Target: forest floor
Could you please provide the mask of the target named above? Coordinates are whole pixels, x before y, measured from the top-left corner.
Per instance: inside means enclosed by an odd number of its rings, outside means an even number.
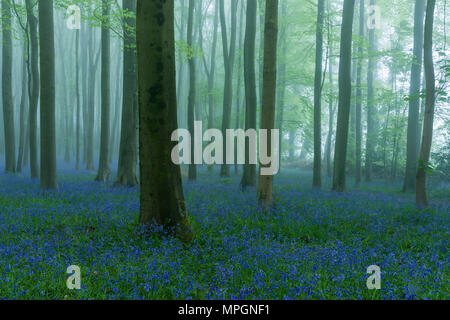
[[[310,190],[311,174],[285,170],[274,180],[275,206],[272,212],[264,213],[257,206],[254,189],[243,193],[238,188],[239,176],[224,179],[201,172],[198,182],[184,184],[189,217],[196,234],[195,240],[189,247],[170,237],[142,236],[137,227],[139,200],[137,188],[116,188],[93,181],[95,173],[64,170],[59,176],[59,191],[52,193],[40,193],[38,183],[23,176],[0,175],[0,299],[449,299],[449,244],[450,226],[448,190],[438,193],[431,206],[423,211],[416,208],[413,196],[399,193],[400,184],[387,186],[380,181],[342,194]],[[66,286],[66,268],[77,264],[81,269],[82,290],[68,290]],[[368,290],[366,270],[371,264],[381,267],[381,290]]]

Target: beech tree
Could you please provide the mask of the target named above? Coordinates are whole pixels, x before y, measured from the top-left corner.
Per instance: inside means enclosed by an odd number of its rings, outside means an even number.
[[[175,62],[174,15],[174,0],[162,2],[143,0],[137,0],[137,44],[138,66],[139,124],[140,190],[140,223],[149,226],[154,223],[162,226],[186,242],[191,241],[194,235],[188,221],[182,186],[180,167],[173,163],[171,157],[171,151],[175,146],[175,142],[169,140],[177,125],[176,79]]]
[[[6,172],[14,173],[16,171],[15,142],[14,119],[14,112],[12,88],[12,66],[13,62],[12,49],[12,25],[11,4],[11,0],[2,0],[2,95],[3,111],[5,155],[5,168]]]
[[[414,39],[413,56],[411,68],[409,95],[408,127],[407,131],[406,162],[405,175],[403,189],[404,192],[414,192],[415,188],[415,176],[417,169],[418,152],[419,144],[418,142],[420,134],[418,130],[419,124],[420,88],[421,83],[422,61],[423,54],[424,26],[423,24],[425,8],[425,0],[415,0],[414,21]]]
[[[256,106],[257,102],[256,89],[255,60],[256,23],[257,11],[257,0],[248,0],[246,12],[246,25],[244,43],[244,75],[245,97],[245,130],[256,129]],[[245,157],[246,161],[243,167],[243,175],[240,184],[243,189],[247,188],[249,186],[256,186],[256,165],[250,163],[249,148],[251,147],[248,142],[245,147],[246,156]]]
[[[321,188],[321,180],[322,168],[321,164],[322,154],[321,150],[322,148],[322,141],[321,137],[322,133],[321,126],[321,112],[322,114],[321,106],[322,84],[322,73],[323,69],[322,65],[323,57],[323,25],[325,6],[325,0],[318,0],[317,22],[316,27],[316,47],[314,93],[314,154],[313,177],[313,187],[317,188]]]
[[[138,114],[137,107],[137,67],[136,44],[135,32],[136,24],[136,0],[123,0],[123,9],[132,15],[123,19],[124,52],[123,65],[123,97],[121,129],[121,133],[119,155],[117,179],[116,184],[128,186],[134,186],[138,184],[137,161],[137,118]]]
[[[55,117],[55,55],[54,32],[53,9],[53,0],[40,0],[38,4],[39,12],[40,62],[40,93],[41,97],[40,116],[41,149],[40,184],[42,190],[57,189],[56,154]]]
[[[110,4],[109,0],[102,0],[102,10],[103,14],[101,26],[101,130],[100,143],[99,164],[97,176],[95,180],[103,182],[108,180],[110,173],[108,157],[109,152],[110,118],[110,60],[110,35],[109,22]]]
[[[339,67],[339,94],[338,115],[336,133],[334,161],[333,180],[332,191],[345,192],[346,174],[345,170],[346,166],[347,146],[348,141],[349,119],[351,96],[351,59],[352,31],[354,10],[355,0],[344,0],[341,33],[340,60]]]
[[[261,130],[267,130],[267,149],[271,156],[274,156],[272,148],[272,131],[275,127],[275,114],[277,67],[277,48],[278,26],[278,0],[266,0],[266,11],[264,33],[264,58],[263,81],[261,120]],[[260,162],[260,171],[257,189],[257,196],[258,202],[266,208],[271,207],[272,201],[273,175],[261,175],[261,168],[269,166]]]
[[[416,205],[427,206],[428,202],[426,188],[426,181],[427,173],[431,168],[429,163],[433,134],[433,127],[436,95],[435,74],[433,60],[433,30],[434,20],[435,0],[427,0],[424,36],[424,61],[426,84],[426,100],[423,127],[422,140],[418,167],[416,179]]]

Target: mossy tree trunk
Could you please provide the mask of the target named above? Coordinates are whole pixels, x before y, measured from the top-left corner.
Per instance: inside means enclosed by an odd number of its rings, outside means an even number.
[[[144,0],[137,0],[137,38],[139,105],[139,133],[140,179],[140,223],[148,226],[155,223],[174,233],[182,240],[188,242],[193,238],[193,232],[188,222],[184,197],[183,193],[180,167],[172,163],[171,152],[176,143],[171,140],[171,135],[177,128],[176,76],[175,65],[174,16],[174,0],[164,2]]]

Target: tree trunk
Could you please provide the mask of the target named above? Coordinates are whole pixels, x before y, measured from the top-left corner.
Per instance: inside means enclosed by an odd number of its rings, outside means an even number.
[[[435,0],[427,0],[424,36],[424,62],[426,82],[426,101],[424,117],[422,140],[419,160],[419,164],[416,179],[416,203],[420,206],[428,206],[428,202],[426,188],[426,177],[429,166],[429,161],[432,142],[435,104],[435,74],[433,62],[433,48],[432,44],[433,40],[433,30],[435,3]]]
[[[232,100],[232,82],[235,56],[236,36],[236,25],[237,19],[236,15],[237,5],[237,0],[231,0],[231,25],[230,46],[228,47],[227,31],[226,26],[224,3],[224,0],[220,0],[220,16],[223,50],[225,74],[222,121],[222,132],[225,133],[227,129],[230,129]],[[221,177],[229,177],[229,166],[225,160],[221,168]],[[226,142],[223,145],[223,151],[224,159],[226,156]]]
[[[352,32],[354,9],[355,0],[344,0],[343,15],[341,31],[341,44],[340,53],[339,76],[339,94],[338,115],[336,133],[335,151],[334,158],[333,183],[332,190],[339,192],[345,191],[346,170],[346,160],[349,125],[349,119],[351,96],[351,60]]]
[[[235,127],[236,129],[240,128],[241,109],[241,91],[242,71],[242,67],[243,57],[239,53],[238,66],[237,73],[238,73],[236,93],[236,110]],[[239,37],[238,44],[239,48],[242,48],[243,37],[244,13],[245,6],[243,2],[241,2],[241,6],[239,24]],[[237,175],[239,171],[239,167],[237,159],[237,144],[235,144],[234,156],[235,164],[235,174]]]
[[[194,132],[195,110],[196,86],[196,76],[195,57],[193,54],[188,57],[189,63],[189,84],[188,107],[188,129],[191,134],[195,133]],[[187,43],[190,49],[193,45],[193,33],[194,11],[194,0],[189,0],[189,10],[187,32]],[[190,181],[193,181],[197,179],[197,168],[193,160],[195,144],[191,142],[191,163],[189,164],[188,175]]]
[[[6,172],[15,173],[16,169],[15,154],[15,142],[14,119],[14,109],[12,91],[12,65],[13,61],[12,50],[12,27],[11,4],[11,0],[2,0],[2,40],[3,44],[2,49],[2,93],[3,111],[5,154],[5,168]]]
[[[355,182],[355,186],[359,186],[361,182],[361,172],[362,142],[362,75],[363,53],[364,27],[365,23],[365,11],[364,0],[360,0],[359,30],[358,49],[358,60],[356,82],[356,91],[355,118]]]
[[[78,29],[76,32],[76,47],[75,51],[76,57],[76,71],[75,69],[76,75],[76,170],[79,170],[80,158],[80,125],[81,127],[80,118],[80,98],[79,73],[80,75],[79,69],[80,65],[79,60],[79,56],[80,52],[79,47],[80,38],[79,35],[80,31]]]
[[[247,130],[251,129],[256,130],[256,106],[257,102],[256,89],[255,62],[256,21],[257,13],[257,0],[247,0],[246,19],[246,26],[244,44],[244,75],[245,97],[245,129]],[[250,186],[256,186],[256,165],[249,163],[250,158],[249,153],[250,147],[248,142],[245,147],[245,163],[243,169],[243,175],[240,184],[243,190]]]
[[[118,168],[118,172],[116,184],[127,186],[134,186],[138,184],[137,163],[137,79],[137,59],[135,46],[136,40],[133,34],[128,28],[132,30],[136,28],[136,19],[132,17],[124,20],[124,34],[123,82],[123,91],[121,133]],[[123,9],[131,13],[136,14],[136,0],[125,0],[123,3]]]
[[[408,126],[407,133],[406,158],[405,178],[404,179],[403,192],[415,192],[415,177],[417,170],[417,162],[419,143],[419,131],[418,133],[419,121],[420,91],[421,81],[422,62],[423,50],[423,25],[425,6],[425,0],[415,0],[414,27],[414,36],[413,59],[411,69],[409,96]]]
[[[39,24],[40,46],[40,68],[41,72],[40,76],[41,94],[40,119],[41,143],[41,156],[40,185],[43,190],[57,189],[56,154],[55,115],[55,55],[54,32],[53,9],[53,0],[41,0],[38,2],[39,8]]]
[[[366,181],[371,181],[372,164],[373,160],[374,152],[374,146],[376,135],[374,128],[374,121],[373,116],[374,110],[374,71],[376,67],[375,59],[374,55],[376,50],[375,35],[375,29],[369,29],[369,56],[367,76],[367,83],[368,87],[367,96],[367,128],[366,147],[365,170],[365,175]],[[375,0],[370,0],[370,4],[371,6],[375,5]]]
[[[266,7],[264,41],[264,58],[263,81],[262,109],[261,112],[261,130],[267,130],[267,149],[273,158],[274,152],[272,146],[272,128],[274,130],[275,120],[276,87],[277,69],[277,47],[278,25],[278,0],[266,0]],[[272,204],[273,175],[261,175],[261,169],[269,166],[260,162],[260,171],[257,190],[257,198],[259,203],[265,208],[269,208]]]
[[[86,110],[86,118],[87,122],[86,135],[86,170],[94,170],[94,131],[95,109],[95,100],[96,78],[96,74],[99,58],[100,58],[101,48],[98,49],[97,54],[95,54],[93,36],[93,31],[92,29],[89,39],[89,71],[88,100],[88,104]]]
[[[140,164],[140,223],[148,226],[155,223],[172,232],[185,242],[189,242],[193,237],[193,232],[188,222],[183,192],[180,167],[175,165],[171,159],[171,150],[176,144],[170,140],[171,134],[177,127],[176,77],[175,64],[174,21],[174,1],[159,2],[144,0],[137,0],[137,35],[139,102],[139,142]]]
[[[324,9],[325,7],[324,0],[318,0],[318,7],[316,29],[316,45],[315,68],[314,95],[314,154],[313,177],[313,188],[321,188],[321,161],[322,157],[321,152],[322,145],[321,132],[321,103],[322,83],[322,79],[323,39],[323,29]]]
[[[108,159],[109,151],[110,120],[110,38],[109,21],[110,5],[109,0],[102,0],[102,10],[103,14],[101,34],[101,92],[101,120],[100,149],[98,173],[95,180],[98,181],[105,182],[109,180],[110,172]]]
[[[31,85],[31,94],[29,97],[29,143],[30,167],[31,178],[34,179],[39,177],[38,151],[37,142],[37,113],[40,90],[39,56],[39,48],[37,26],[37,19],[34,15],[33,10],[33,5],[32,0],[26,0],[27,18],[29,22],[30,30],[31,54],[31,76],[32,80]]]
[[[286,70],[287,48],[286,38],[287,28],[287,24],[285,21],[280,28],[279,44],[281,51],[281,55],[279,61],[279,71],[278,80],[279,84],[277,100],[277,127],[279,130],[279,159],[280,171],[281,169],[282,150],[283,136],[283,129],[285,96],[286,86]],[[287,16],[287,1],[283,1],[281,7],[281,14],[284,20]]]
[[[26,125],[26,106],[28,97],[27,94],[27,68],[26,64],[25,51],[24,47],[24,53],[22,66],[22,90],[21,94],[20,113],[20,121],[19,144],[19,148],[17,162],[16,168],[18,173],[22,171],[22,166],[24,157],[25,140],[27,123]]]

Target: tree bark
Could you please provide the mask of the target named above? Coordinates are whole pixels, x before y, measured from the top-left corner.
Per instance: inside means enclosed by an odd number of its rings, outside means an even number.
[[[174,21],[174,0],[162,2],[143,0],[137,0],[137,36],[139,103],[139,146],[141,179],[140,206],[140,223],[148,226],[155,223],[172,232],[185,242],[191,241],[194,234],[188,222],[182,186],[180,167],[175,165],[171,159],[171,151],[175,144],[170,138],[171,134],[177,127],[176,79],[175,62]]]
[[[79,34],[80,36],[80,32],[78,29],[76,32],[76,47],[75,51],[76,57],[76,67],[75,65],[76,71],[75,69],[76,77],[76,170],[79,170],[80,160],[80,133],[81,129],[80,114],[81,110],[80,105],[80,98],[79,73],[80,75],[79,66],[80,68],[79,57],[80,52],[79,48],[80,40]]]
[[[272,141],[272,134],[271,130],[274,129],[275,121],[276,88],[277,70],[277,47],[278,25],[278,0],[266,0],[266,7],[264,41],[264,58],[263,81],[262,109],[261,112],[261,130],[267,130],[267,149],[273,158]],[[260,171],[257,190],[257,198],[259,203],[265,208],[269,208],[272,204],[273,175],[261,175],[261,168],[268,166],[260,162]]]
[[[55,115],[55,55],[54,32],[53,9],[53,0],[41,0],[38,2],[39,10],[39,25],[40,47],[40,68],[41,72],[40,77],[41,95],[40,118],[41,144],[41,153],[40,186],[42,190],[57,189],[56,154]]]
[[[433,128],[435,105],[435,74],[433,62],[433,48],[432,44],[433,40],[433,30],[435,3],[435,0],[427,0],[426,16],[425,20],[424,39],[424,62],[426,82],[426,101],[424,117],[422,140],[418,167],[416,179],[416,202],[418,206],[428,206],[428,202],[426,188],[426,177],[429,166],[430,153],[431,149],[433,132]]]
[[[196,73],[195,58],[192,51],[192,55],[188,55],[189,67],[189,83],[188,106],[188,129],[191,134],[195,133],[194,132],[195,110],[196,88]],[[194,0],[189,0],[189,10],[187,32],[187,43],[190,49],[193,45],[193,33],[194,9]],[[188,177],[191,182],[197,179],[197,168],[193,160],[194,150],[195,146],[194,143],[191,143],[191,162],[188,168]]]
[[[95,181],[105,182],[109,180],[110,173],[108,157],[109,153],[110,117],[110,36],[109,23],[110,5],[109,0],[102,0],[102,13],[103,17],[102,21],[101,38],[101,118],[100,149],[98,173]]]
[[[323,69],[322,65],[323,55],[323,31],[324,9],[325,9],[324,0],[318,0],[318,7],[316,29],[316,45],[315,68],[314,95],[314,154],[313,177],[313,188],[321,188],[321,164],[322,154],[321,150],[322,146],[321,117],[321,104],[322,82],[322,73]]]
[[[257,0],[247,0],[246,19],[246,26],[244,44],[244,75],[245,97],[245,129],[247,130],[251,129],[256,130],[256,106],[257,102],[256,89],[255,60],[256,25],[257,11]],[[246,142],[245,151],[245,163],[243,169],[243,175],[240,184],[243,190],[250,186],[256,186],[256,165],[249,163],[250,156],[249,155],[250,146]]]
[[[228,46],[227,32],[226,25],[224,4],[224,0],[220,0],[220,17],[222,38],[224,62],[225,74],[222,121],[222,132],[225,133],[227,129],[230,129],[232,101],[232,81],[234,65],[236,40],[236,25],[237,19],[236,15],[237,5],[237,0],[231,0],[231,24],[230,45]],[[228,166],[225,160],[221,167],[221,171],[220,175],[223,177],[229,177],[229,164]],[[224,142],[223,147],[223,155],[226,156],[226,145]]]
[[[3,110],[5,154],[5,172],[16,173],[15,148],[14,114],[14,109],[12,91],[12,66],[13,62],[12,49],[12,27],[11,0],[2,0],[2,40],[3,44],[2,49],[2,94]]]
[[[28,99],[27,92],[27,68],[26,64],[25,51],[24,47],[22,67],[22,90],[21,94],[20,113],[20,123],[19,142],[19,146],[17,162],[16,171],[21,173],[24,156],[26,129],[27,126],[26,121],[26,111],[27,97]]]
[[[374,112],[374,71],[376,67],[376,64],[374,55],[376,50],[375,29],[369,29],[369,56],[367,76],[367,83],[368,87],[367,94],[367,126],[366,147],[365,170],[365,175],[366,181],[371,181],[372,177],[372,166],[374,154],[375,135],[373,114]],[[375,5],[375,0],[370,0],[370,4],[371,6]]]
[[[352,32],[354,9],[355,0],[344,0],[343,15],[341,31],[341,44],[340,53],[339,76],[339,94],[338,115],[336,133],[335,151],[334,158],[333,183],[332,190],[339,192],[345,191],[346,170],[346,160],[349,125],[349,119],[351,96],[351,60]]]
[[[124,47],[123,74],[123,100],[122,111],[121,134],[117,179],[116,184],[127,186],[134,186],[138,184],[137,163],[137,118],[138,114],[137,107],[137,71],[136,40],[133,33],[136,27],[136,23],[134,18],[128,18],[124,20]],[[136,15],[136,0],[126,0],[122,3],[125,10]]]
[[[414,36],[413,59],[411,69],[409,96],[408,126],[407,133],[406,158],[405,178],[404,179],[403,192],[415,192],[415,177],[417,170],[417,162],[419,143],[419,130],[418,132],[419,122],[420,94],[421,79],[423,48],[423,43],[425,0],[415,0],[414,27]]]
[[[360,0],[359,28],[358,51],[358,60],[356,80],[356,91],[355,118],[355,182],[355,186],[359,186],[361,182],[361,172],[362,142],[362,75],[363,53],[364,27],[365,23],[365,11],[364,0]]]

